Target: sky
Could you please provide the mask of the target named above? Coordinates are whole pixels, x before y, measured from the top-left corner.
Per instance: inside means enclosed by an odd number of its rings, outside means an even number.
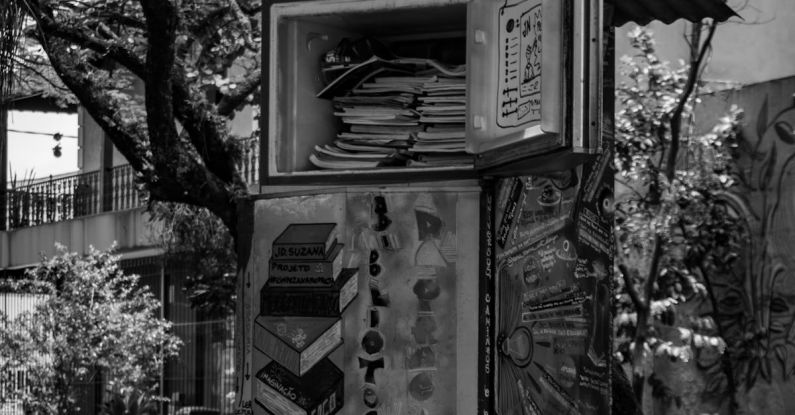
[[[78,123],[77,114],[66,114],[25,111],[9,111],[8,140],[9,181],[13,180],[15,174],[20,182],[25,177],[30,177],[31,173],[37,178],[68,173],[77,172],[78,168],[77,162],[78,146]],[[61,157],[56,158],[53,154],[53,148],[57,143],[53,138],[54,133],[60,133],[64,136],[60,141],[62,152]]]

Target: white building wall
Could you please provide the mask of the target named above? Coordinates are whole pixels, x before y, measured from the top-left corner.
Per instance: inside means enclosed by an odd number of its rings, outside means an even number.
[[[719,82],[712,87],[744,85],[778,79],[795,74],[795,1],[789,0],[728,0],[728,4],[743,18],[733,18],[718,27],[713,42],[713,50],[709,56],[709,65],[703,79]],[[679,59],[687,59],[689,53],[685,37],[689,32],[690,23],[684,20],[680,20],[668,26],[656,21],[649,26],[655,35],[660,58],[674,63]],[[629,23],[616,30],[616,56],[620,57],[632,52],[626,35],[636,24]]]

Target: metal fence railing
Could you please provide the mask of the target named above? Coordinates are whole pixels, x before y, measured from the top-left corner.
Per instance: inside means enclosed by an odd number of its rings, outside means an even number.
[[[109,191],[102,192],[105,199],[104,207],[109,207],[111,211],[120,211],[139,207],[143,205],[140,192],[137,187],[135,180],[135,172],[129,164],[118,166],[111,169],[111,174],[110,187]]]
[[[259,146],[257,141],[252,146],[244,151],[240,160],[237,164],[238,169],[243,178],[246,183],[250,184],[259,183]]]
[[[0,373],[0,415],[24,415],[24,410],[20,394],[29,390],[27,373],[23,368],[4,368],[4,371]],[[0,331],[8,333],[8,329],[5,325],[17,318],[23,313],[32,311],[39,303],[45,299],[45,296],[37,294],[11,293],[0,293],[0,310],[6,317],[0,326]]]
[[[206,408],[211,413],[222,415],[229,415],[233,413],[231,394],[234,390],[234,350],[233,346],[234,332],[234,319],[204,319],[202,313],[191,306],[187,293],[182,289],[190,272],[183,264],[170,263],[167,267],[159,256],[124,260],[119,264],[127,272],[141,275],[141,283],[149,286],[156,297],[160,298],[165,307],[161,311],[164,317],[172,322],[172,332],[182,340],[183,344],[177,357],[167,361],[162,374],[160,393],[169,401],[161,406],[161,415],[186,415],[199,408]]]
[[[230,320],[175,323],[171,330],[184,342],[178,358],[167,363],[164,375],[164,391],[170,399],[166,413],[170,415],[187,412],[189,408],[205,408],[221,415],[233,413],[234,369],[233,325]]]
[[[0,402],[0,415],[24,415],[24,411],[22,402],[17,400],[10,400],[12,401]]]
[[[100,212],[100,176],[98,171],[85,173],[39,181],[7,189],[5,197],[5,207],[6,229],[20,228],[61,221]]]
[[[0,194],[0,205],[3,201],[6,206],[0,206],[0,220],[0,230],[22,228],[63,221],[102,212],[127,210],[143,206],[145,198],[136,183],[136,173],[128,163],[103,171],[93,171],[84,173],[39,179],[8,188],[5,195]],[[237,165],[238,170],[246,183],[253,184],[259,182],[259,146],[255,143],[244,151]]]

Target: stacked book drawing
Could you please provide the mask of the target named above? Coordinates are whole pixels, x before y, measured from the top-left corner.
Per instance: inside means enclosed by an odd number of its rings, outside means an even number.
[[[318,96],[332,100],[335,115],[339,118],[343,127],[331,144],[316,145],[309,159],[316,167],[331,169],[367,168],[398,166],[442,166],[471,165],[474,159],[465,152],[466,70],[462,67],[449,68],[427,59],[399,59],[387,61],[374,57],[365,62],[355,66],[330,83]]]
[[[291,224],[273,241],[268,280],[260,293],[260,313],[254,324],[254,347],[272,360],[256,374],[255,400],[271,414],[334,414],[343,406],[343,374],[327,356],[342,343],[342,313],[358,294],[358,268],[343,268],[343,245],[337,240],[337,225],[333,223],[312,223],[308,224]]]

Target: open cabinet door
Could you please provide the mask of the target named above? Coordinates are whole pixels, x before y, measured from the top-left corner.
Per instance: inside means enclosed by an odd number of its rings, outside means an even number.
[[[486,173],[499,170],[514,163],[512,174],[565,169],[584,160],[586,155],[598,152],[600,139],[602,0],[473,0],[469,7],[468,58],[469,74],[467,128],[468,151],[477,155],[476,167]],[[552,160],[545,164],[539,160]]]
[[[246,263],[240,286],[239,373],[243,391],[237,407],[255,414],[366,414],[374,411],[385,414],[474,414],[476,406],[477,352],[477,303],[479,187],[451,189],[415,188],[366,189],[257,199],[251,207],[251,243],[240,257]]]

